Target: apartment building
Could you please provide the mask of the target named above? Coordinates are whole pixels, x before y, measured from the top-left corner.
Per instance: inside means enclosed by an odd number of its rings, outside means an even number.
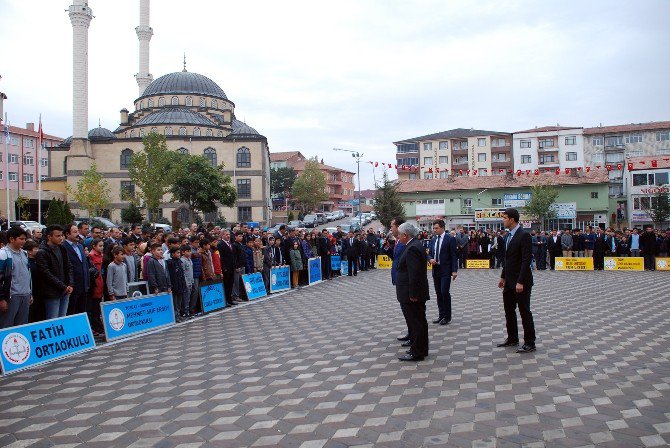
[[[627,171],[624,184],[624,191],[627,201],[627,216],[623,215],[624,208],[617,210],[617,216],[620,221],[627,221],[631,227],[642,227],[646,225],[653,225],[653,220],[648,211],[656,208],[659,193],[670,193],[670,157],[643,156],[627,159]],[[661,228],[667,228],[667,223],[662,223]]]
[[[508,170],[513,169],[512,150],[512,133],[459,128],[447,131],[431,134],[395,142],[399,180],[446,178],[450,175],[457,176],[470,174],[480,176],[505,174]],[[415,171],[408,168],[413,166],[418,167]]]
[[[529,170],[559,169],[585,167],[583,127],[546,126],[513,133],[513,157],[515,169],[524,171]]]

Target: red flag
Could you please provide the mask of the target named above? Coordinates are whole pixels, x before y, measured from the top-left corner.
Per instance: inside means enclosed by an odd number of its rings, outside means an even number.
[[[555,170],[555,174],[558,175],[560,174],[560,168],[556,168]]]
[[[527,170],[525,171],[526,175],[530,175],[531,171],[532,170]]]
[[[463,170],[461,169],[459,169],[459,175],[463,176],[461,175],[463,175]]]
[[[586,168],[586,172],[590,172],[591,168],[592,167],[588,166]]]
[[[475,169],[474,171],[473,169],[473,175],[476,176],[477,176],[478,172],[479,171]]]
[[[607,166],[606,164],[606,169],[608,172],[612,170],[612,165],[608,164]]]
[[[39,147],[41,150],[43,143],[44,136],[41,118],[41,114],[40,113],[39,122],[39,127],[38,131],[39,137]],[[38,163],[40,162],[38,159]]]
[[[601,169],[601,166],[599,165],[596,166],[597,169]]]
[[[540,173],[539,169],[535,169],[534,171],[534,175],[539,175]]]
[[[640,161],[639,163],[644,165],[645,164],[647,163],[644,161]]]
[[[433,168],[431,168],[433,167],[429,168],[428,172],[431,173],[433,173]]]
[[[627,167],[629,171],[632,171],[634,167],[633,168],[633,164],[632,162],[628,162]]]
[[[394,165],[394,167],[397,171],[398,168],[398,165],[396,165],[398,164]]]
[[[571,173],[571,169],[569,168],[565,168],[565,174],[569,175]]]
[[[513,170],[512,169],[508,169],[508,173],[513,173]]]
[[[406,167],[403,163],[402,167],[402,171],[405,171],[406,169]]]
[[[436,173],[439,173],[440,171],[439,167],[436,167],[435,169]]]
[[[582,171],[582,167],[577,167],[577,171]]]
[[[466,170],[466,173],[469,177],[470,173],[470,170],[468,170],[470,169]]]
[[[374,162],[374,166],[377,167],[378,167],[378,162]],[[372,163],[371,161],[370,163]]]
[[[657,160],[652,160],[651,163],[652,167],[656,168],[657,166]]]
[[[389,163],[388,166],[389,169],[392,168],[392,164]]]
[[[617,170],[621,170],[623,169],[623,165],[622,163],[618,163],[617,166]]]
[[[518,175],[516,176],[521,176],[522,172],[521,170],[517,170],[516,174]]]

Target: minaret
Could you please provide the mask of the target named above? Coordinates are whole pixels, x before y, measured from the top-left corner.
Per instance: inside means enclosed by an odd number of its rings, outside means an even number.
[[[73,0],[73,4],[69,8],[69,15],[73,30],[73,139],[87,139],[88,133],[88,31],[89,25],[93,17],[92,12],[85,0]]]
[[[150,20],[150,0],[140,0],[140,25],[136,28],[136,32],[139,42],[139,71],[135,76],[139,89],[139,96],[142,96],[147,86],[153,81],[153,77],[149,72],[150,42],[153,32],[152,28],[149,26]]]

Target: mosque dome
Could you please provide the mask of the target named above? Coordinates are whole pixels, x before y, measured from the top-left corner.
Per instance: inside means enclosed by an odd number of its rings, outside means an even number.
[[[109,130],[100,126],[97,128],[91,129],[88,133],[88,139],[93,142],[98,141],[106,141],[116,139],[116,136]]]
[[[227,100],[225,93],[217,84],[208,77],[195,73],[184,71],[164,75],[151,82],[142,95],[141,98],[149,96],[173,94],[186,94],[205,95],[222,99]]]
[[[154,112],[149,114],[141,118],[134,126],[144,126],[170,124],[175,124],[211,126],[216,126],[213,122],[203,115],[183,107],[164,107]]]
[[[256,136],[260,135],[255,129],[243,122],[234,118],[232,121],[232,134],[235,135],[256,135]]]

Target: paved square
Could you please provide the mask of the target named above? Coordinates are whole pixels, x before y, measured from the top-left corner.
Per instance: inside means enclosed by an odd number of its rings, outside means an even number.
[[[430,325],[430,357],[418,364],[403,364],[395,358],[403,352],[394,338],[406,330],[387,271],[377,270],[328,282],[190,322],[162,332],[115,344],[43,367],[0,378],[0,446],[182,447],[334,447],[357,446],[411,447],[430,446],[479,447],[666,446],[670,445],[670,274],[663,272],[536,272],[532,303],[538,337],[538,351],[527,356],[493,346],[505,337],[501,294],[497,287],[498,270],[462,271],[453,286],[454,318],[449,326]],[[429,318],[436,318],[435,296],[429,303]]]

